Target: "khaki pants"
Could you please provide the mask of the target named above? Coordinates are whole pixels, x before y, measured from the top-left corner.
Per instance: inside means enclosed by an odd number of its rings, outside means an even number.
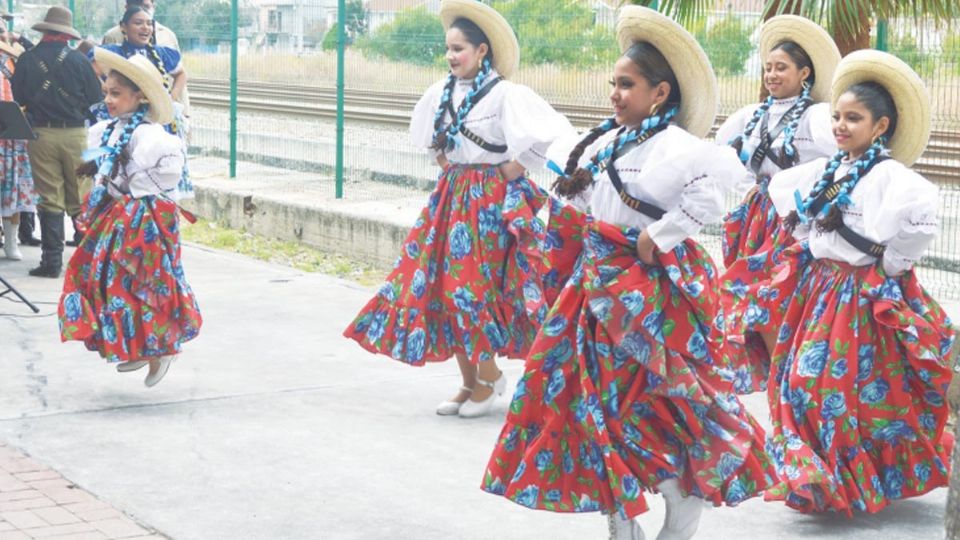
[[[78,177],[75,171],[83,163],[82,156],[87,144],[87,128],[34,128],[38,138],[28,143],[28,153],[33,173],[35,188],[40,198],[38,207],[41,212],[54,213],[66,212],[72,218],[80,213],[83,200],[91,189],[91,180],[86,177]]]

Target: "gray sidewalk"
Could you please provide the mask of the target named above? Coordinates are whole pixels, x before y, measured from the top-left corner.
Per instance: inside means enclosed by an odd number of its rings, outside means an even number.
[[[55,316],[60,281],[26,277],[26,272],[39,258],[38,248],[24,248],[27,261],[16,263],[0,260],[0,273],[40,305],[42,315],[34,317],[26,307],[0,299],[0,440],[26,453],[105,502],[173,539],[508,539],[605,539],[606,525],[600,515],[562,515],[528,510],[478,489],[483,470],[500,429],[508,399],[499,400],[493,416],[469,421],[435,416],[433,408],[460,385],[454,362],[416,369],[367,353],[340,333],[375,290],[321,275],[310,274],[196,246],[184,247],[185,268],[203,309],[204,327],[158,387],[148,390],[142,385],[143,372],[119,374],[78,343],[60,344]],[[920,498],[904,501],[875,516],[801,515],[781,505],[753,499],[734,509],[720,508],[706,511],[697,540],[814,539],[888,540],[942,538],[945,488]],[[640,519],[652,540],[664,515],[660,497],[650,496],[651,511]],[[500,362],[512,386],[522,372],[522,362]],[[751,396],[747,406],[765,424],[764,396]]]

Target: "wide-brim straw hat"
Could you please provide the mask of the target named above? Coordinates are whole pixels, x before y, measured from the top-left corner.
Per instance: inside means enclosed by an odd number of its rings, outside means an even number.
[[[476,24],[488,38],[494,57],[493,66],[502,77],[510,77],[519,67],[520,48],[515,34],[507,20],[498,12],[491,7],[476,0],[441,0],[439,15],[445,30],[449,30],[453,22],[458,18],[465,18]]]
[[[73,26],[73,13],[68,9],[61,6],[53,6],[48,9],[43,22],[37,23],[32,26],[32,29],[41,32],[58,32],[80,39],[81,35]]]
[[[830,87],[835,69],[841,58],[839,50],[833,39],[827,31],[809,19],[795,15],[780,15],[770,19],[762,25],[760,37],[760,58],[763,63],[772,49],[782,42],[791,41],[797,44],[807,53],[813,65],[816,80],[811,90],[811,97],[816,102],[828,102],[830,98]]]
[[[666,59],[677,79],[681,94],[681,103],[674,121],[690,133],[698,137],[706,136],[712,127],[718,106],[718,84],[711,64],[703,49],[692,35],[675,21],[654,10],[639,6],[626,6],[620,9],[617,25],[617,38],[622,53],[635,43],[642,41],[653,45]]]
[[[0,41],[0,51],[6,53],[15,58],[19,58],[20,55],[24,52],[24,48],[18,43],[10,44],[4,41]]]
[[[148,118],[153,122],[159,124],[170,124],[174,118],[174,110],[172,100],[164,85],[162,76],[155,66],[144,56],[137,54],[128,59],[122,56],[100,47],[97,47],[94,52],[94,59],[101,70],[106,74],[115,70],[129,79],[140,88],[149,104]]]
[[[832,105],[835,109],[838,98],[852,86],[858,83],[872,81],[884,87],[891,96],[895,104],[898,116],[896,131],[888,143],[892,157],[909,167],[920,157],[927,145],[930,135],[931,115],[929,94],[923,81],[905,62],[890,54],[874,50],[860,50],[851,53],[842,59],[837,68],[832,83]]]

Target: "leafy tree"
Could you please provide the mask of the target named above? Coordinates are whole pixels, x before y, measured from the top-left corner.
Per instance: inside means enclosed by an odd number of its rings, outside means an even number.
[[[402,11],[393,21],[380,27],[372,34],[364,36],[356,41],[356,45],[366,56],[423,65],[433,65],[445,50],[445,37],[442,25],[438,16],[427,12],[425,7]]]
[[[703,44],[705,51],[718,75],[739,75],[744,73],[746,62],[753,50],[750,40],[750,30],[744,26],[742,19],[732,14],[728,15],[707,30],[703,30],[703,25],[694,33],[698,40]]]
[[[617,44],[612,29],[595,24],[595,15],[587,4],[562,0],[504,0],[493,3],[493,7],[503,14],[517,34],[521,49],[521,58],[525,64],[535,64],[552,63],[566,65],[588,66],[602,64],[612,64],[618,56]]]
[[[199,41],[215,42],[229,40],[231,34],[230,30],[231,16],[231,3],[227,0],[162,0],[157,2],[156,19],[175,31],[182,42]],[[238,26],[242,27],[252,25],[252,15],[246,11],[241,11]]]
[[[366,14],[361,0],[347,0],[345,10],[346,16],[345,20],[346,42],[348,46],[353,44],[359,36],[365,34],[367,29]],[[321,43],[321,49],[327,51],[336,49],[337,45],[337,31],[339,21],[334,21],[331,27],[326,30]]]

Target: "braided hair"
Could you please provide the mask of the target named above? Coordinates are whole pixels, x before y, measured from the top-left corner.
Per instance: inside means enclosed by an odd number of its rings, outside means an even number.
[[[870,112],[874,122],[878,122],[886,116],[889,122],[887,129],[881,134],[852,166],[840,187],[838,195],[827,203],[815,217],[810,215],[810,204],[830,186],[841,160],[848,156],[846,152],[842,151],[835,154],[828,164],[822,176],[815,184],[807,198],[803,199],[798,191],[794,193],[797,209],[789,214],[783,222],[791,233],[799,223],[807,223],[811,218],[816,219],[817,229],[822,232],[834,231],[842,225],[842,209],[852,204],[850,194],[860,180],[878,161],[887,152],[886,143],[894,134],[897,126],[898,116],[895,103],[887,90],[877,83],[870,81],[852,85],[845,93],[852,93]]]
[[[812,88],[810,84],[804,81],[801,95],[798,102],[793,106],[789,112],[790,116],[788,123],[783,132],[782,154],[780,154],[777,165],[784,169],[789,168],[797,164],[799,157],[794,141],[799,123],[804,113],[813,103],[810,93]]]
[[[459,130],[469,112],[475,104],[473,98],[489,77],[492,69],[494,51],[486,34],[472,21],[466,18],[461,17],[456,19],[451,23],[450,28],[460,30],[468,42],[475,47],[486,44],[489,52],[484,56],[479,70],[470,89],[453,115],[449,126],[444,127],[443,122],[445,115],[449,109],[457,79],[451,71],[448,75],[434,119],[434,133],[431,146],[433,150],[446,151],[454,149],[459,143]]]
[[[612,116],[591,130],[587,134],[573,149],[568,158],[566,165],[562,170],[555,162],[549,161],[546,166],[559,175],[552,185],[557,194],[569,198],[577,196],[593,183],[595,176],[599,174],[602,163],[628,142],[643,138],[652,130],[665,128],[677,113],[681,99],[680,88],[673,70],[660,51],[650,43],[641,41],[633,44],[624,53],[636,66],[641,76],[647,80],[652,88],[666,81],[670,87],[670,92],[659,112],[644,119],[639,126],[620,134],[589,160],[585,167],[578,167],[578,163],[586,148],[607,132],[620,127]]]
[[[797,129],[804,113],[813,103],[810,94],[816,79],[816,75],[812,61],[804,49],[794,41],[786,40],[776,44],[770,51],[782,50],[789,56],[799,70],[809,68],[810,74],[802,83],[802,89],[799,100],[791,109],[789,121],[783,133],[782,153],[779,158],[774,160],[781,169],[786,169],[796,164],[799,158],[794,142]],[[755,111],[742,132],[727,143],[736,150],[742,163],[747,164],[752,156],[744,150],[743,146],[745,142],[751,135],[776,99],[770,94]]]
[[[90,176],[97,179],[104,178],[116,179],[121,167],[125,167],[129,161],[130,157],[128,146],[134,132],[143,122],[150,104],[146,104],[141,104],[124,127],[122,133],[115,143],[111,145],[109,141],[119,122],[119,118],[112,120],[107,126],[101,138],[101,147],[93,150],[91,158],[77,169],[77,173],[84,176]]]
[[[437,112],[439,118],[435,117],[435,130],[432,148],[443,151],[453,150],[459,143],[460,127],[475,104],[474,97],[487,79],[492,69],[491,61],[485,57],[481,64],[481,68],[477,74],[471,87],[453,116],[452,122],[444,128],[442,124],[443,114],[448,106],[452,89],[445,87],[445,95],[441,97],[441,102]],[[439,133],[437,130],[439,123]]]

